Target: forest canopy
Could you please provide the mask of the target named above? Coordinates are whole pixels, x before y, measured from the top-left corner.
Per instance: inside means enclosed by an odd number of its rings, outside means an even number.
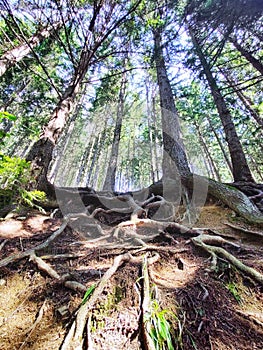
[[[251,188],[263,179],[262,147],[263,109],[262,86],[262,5],[260,1],[161,1],[157,3],[143,0],[133,1],[19,1],[4,0],[1,5],[0,32],[0,65],[1,155],[7,157],[16,157],[30,161],[33,173],[30,189],[44,190],[48,195],[54,194],[53,187],[89,187],[97,191],[106,190],[124,192],[138,190],[165,179],[173,179],[184,182],[193,174],[200,175],[216,181],[240,184],[249,183],[251,187],[247,194],[258,197],[254,202],[261,209],[260,188]],[[3,176],[1,187],[5,188]]]

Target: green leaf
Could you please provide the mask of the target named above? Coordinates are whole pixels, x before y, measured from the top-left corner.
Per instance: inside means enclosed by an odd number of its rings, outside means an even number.
[[[87,301],[95,289],[96,288],[96,284],[94,284],[90,286],[86,292],[84,296],[81,304],[84,305]]]
[[[159,334],[163,340],[166,340],[167,336],[167,330],[166,323],[163,319],[162,321],[158,316],[158,330]]]
[[[8,112],[4,111],[5,112],[0,112],[0,123],[1,121],[1,120],[5,118],[12,121],[16,121],[17,119],[18,118],[14,115]]]

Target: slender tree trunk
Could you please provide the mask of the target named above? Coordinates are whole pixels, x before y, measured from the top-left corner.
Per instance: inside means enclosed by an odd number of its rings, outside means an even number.
[[[221,181],[221,179],[220,174],[212,157],[207,146],[207,145],[201,132],[200,129],[199,125],[195,122],[194,121],[194,125],[197,131],[200,142],[205,153],[209,164],[210,164],[210,168],[212,173],[214,176],[215,180]]]
[[[92,177],[90,181],[90,186],[92,187],[96,187],[97,182],[98,178],[98,172],[101,165],[100,162],[101,153],[105,148],[105,139],[106,133],[107,119],[105,119],[104,123],[104,127],[100,135],[98,146],[96,154],[96,157],[94,161],[94,167]]]
[[[5,101],[3,103],[0,107],[0,111],[6,111],[9,106],[15,101],[21,92],[23,92],[25,89],[30,83],[30,79],[27,80],[22,82],[21,86],[15,91],[10,95],[9,94],[9,98]]]
[[[96,137],[97,130],[95,126],[93,129],[93,132],[90,139],[87,152],[87,156],[86,161],[84,165],[83,170],[84,170],[81,179],[82,184],[83,182],[83,186],[86,186],[90,171],[92,160],[92,156],[96,145],[97,135]]]
[[[92,186],[92,177],[95,167],[96,162],[99,152],[100,145],[101,141],[102,133],[99,134],[99,135],[95,137],[95,144],[93,148],[93,152],[92,159],[88,174],[86,182],[86,186]]]
[[[173,94],[167,72],[163,55],[161,32],[160,27],[153,30],[154,42],[155,60],[159,89],[161,110],[162,122],[163,144],[164,153],[163,156],[163,178],[173,178],[178,180],[178,177],[187,176],[190,174],[190,169],[188,163],[186,154],[181,135],[180,123],[178,113],[175,104]]]
[[[123,74],[120,89],[118,101],[116,122],[115,126],[113,139],[111,152],[109,160],[109,164],[107,170],[105,181],[103,186],[103,190],[114,191],[115,189],[115,181],[117,165],[119,150],[120,137],[121,137],[122,122],[124,115],[124,110],[125,92],[127,83],[125,74]]]
[[[242,55],[244,57],[245,57],[247,61],[251,63],[253,67],[263,75],[263,64],[256,58],[247,50],[237,42],[237,40],[232,37],[230,37],[229,40],[234,46]]]
[[[234,123],[233,123],[230,112],[227,107],[226,103],[223,97],[206,59],[198,42],[198,41],[193,32],[192,29],[188,28],[194,47],[199,58],[203,68],[216,106],[224,129],[228,145],[232,163],[234,182],[243,181],[254,182],[254,180],[251,173],[244,154],[241,143],[237,134]]]
[[[4,53],[0,58],[0,77],[9,69],[17,63],[21,61],[25,57],[32,52],[32,49],[39,45],[43,40],[49,37],[57,30],[62,26],[62,22],[58,22],[58,23],[51,25],[41,29],[26,42],[21,44],[14,48]]]
[[[100,175],[97,182],[97,190],[101,191],[103,190],[103,186],[105,179],[105,174],[104,169],[106,169],[109,159],[109,155],[110,151],[108,146],[106,146],[105,149],[103,157],[104,159],[102,163],[102,168],[100,170]]]
[[[254,106],[253,105],[249,99],[249,98],[246,97],[242,91],[237,91],[239,90],[235,91],[237,95],[240,99],[253,118],[258,124],[259,125],[263,128],[263,120],[260,116],[256,109],[252,107]]]
[[[221,140],[216,131],[209,117],[207,115],[206,118],[208,121],[210,127],[212,131],[215,136],[219,146],[221,150],[227,165],[229,169],[231,174],[233,174],[233,171],[231,162],[225,150]]]

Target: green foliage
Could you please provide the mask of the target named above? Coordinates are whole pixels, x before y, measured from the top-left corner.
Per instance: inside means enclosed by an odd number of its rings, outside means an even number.
[[[14,121],[18,118],[15,115],[11,114],[8,112],[4,111],[0,111],[0,121],[1,123],[4,118],[5,118],[11,121]]]
[[[23,201],[24,202],[30,206],[36,206],[40,211],[41,209],[41,207],[40,207],[33,203],[36,201],[43,201],[46,199],[46,195],[45,192],[37,190],[30,191],[24,190],[22,187],[21,189],[20,187],[19,192]]]
[[[161,310],[159,303],[155,298],[151,304],[151,310],[149,314],[144,320],[146,327],[147,331],[152,339],[156,350],[174,350],[171,331],[171,325],[169,321],[169,317],[175,318],[178,323],[180,331],[176,341],[182,346],[181,331],[181,326],[179,321],[177,317],[174,313],[169,310]]]
[[[28,179],[27,175],[27,171],[29,168],[29,163],[24,160],[17,157],[11,157],[7,156],[2,153],[0,153],[0,180],[1,188],[3,189],[7,189],[12,190],[16,187],[18,183],[22,185],[26,183]]]
[[[30,192],[27,188],[28,184],[32,182],[30,174],[30,163],[18,157],[9,157],[0,152],[0,178],[1,194],[0,209],[9,204],[23,204],[38,208],[41,212],[43,209],[34,202],[37,201],[43,201],[46,199],[46,195],[44,192],[35,190]]]
[[[0,111],[0,124],[5,120],[14,121],[12,122],[16,121],[17,117],[15,115],[11,114],[8,112],[4,111]],[[9,135],[5,132],[6,131],[0,129],[0,143],[2,143],[4,138]]]
[[[240,303],[242,302],[242,299],[237,288],[236,284],[233,282],[229,282],[226,286],[227,288],[231,293],[237,302]]]

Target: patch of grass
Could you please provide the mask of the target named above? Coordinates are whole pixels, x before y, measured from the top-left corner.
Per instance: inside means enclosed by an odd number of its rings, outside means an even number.
[[[158,300],[154,299],[151,304],[151,309],[149,314],[144,320],[146,327],[147,331],[152,339],[156,350],[174,350],[173,339],[179,345],[180,349],[183,349],[182,338],[182,334],[183,328],[182,324],[175,313],[169,310],[165,309],[162,310],[159,304]],[[178,333],[175,337],[173,334],[173,330],[171,326],[171,319],[175,320],[177,324],[178,328]]]
[[[237,286],[234,282],[229,282],[226,286],[226,287],[230,292],[238,303],[241,303],[242,301],[242,299],[239,293]]]

